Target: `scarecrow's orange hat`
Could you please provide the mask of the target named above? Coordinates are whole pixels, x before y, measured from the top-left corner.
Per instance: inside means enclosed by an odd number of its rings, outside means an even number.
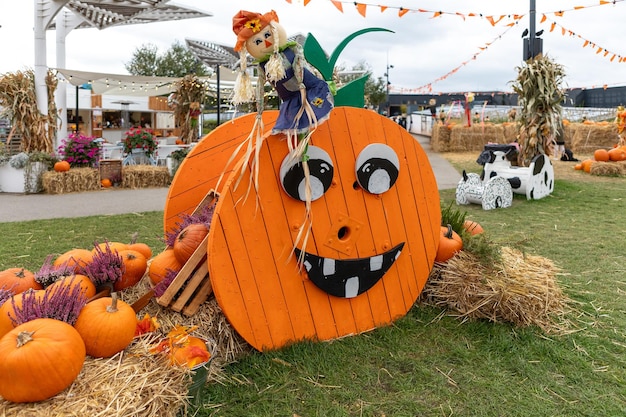
[[[264,14],[241,10],[233,18],[233,30],[237,37],[237,42],[235,48],[234,46],[235,51],[240,51],[244,43],[252,36],[260,31],[272,21],[279,21],[277,14],[274,10]]]

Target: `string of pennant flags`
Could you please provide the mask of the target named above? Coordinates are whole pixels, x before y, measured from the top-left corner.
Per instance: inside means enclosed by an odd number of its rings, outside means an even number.
[[[527,15],[525,14],[512,14],[492,15],[476,12],[455,12],[398,6],[388,6],[383,4],[336,0],[326,0],[331,2],[340,12],[344,14],[344,5],[353,5],[361,16],[366,18],[368,10],[377,9],[382,13],[392,10],[397,13],[399,19],[410,13],[418,13],[429,14],[432,19],[447,16],[461,17],[464,21],[468,18],[479,18],[487,20],[491,26],[501,25],[507,28],[490,42],[485,43],[471,58],[463,62],[449,72],[418,88],[399,88],[390,86],[390,90],[396,93],[431,93],[434,84],[445,79],[454,74],[474,60],[491,45],[498,40]],[[578,11],[590,8],[620,3],[626,0],[599,0],[598,3],[585,6],[576,6],[551,12],[542,13],[540,23],[550,22],[550,33],[558,27],[563,35],[575,37],[583,40],[583,48],[590,47],[595,49],[597,55],[601,54],[612,62],[626,63],[626,56],[611,51],[590,40],[585,38],[566,28],[547,16],[563,17],[567,12]],[[303,5],[307,6],[312,0],[303,0]],[[291,4],[293,0],[285,0]]]

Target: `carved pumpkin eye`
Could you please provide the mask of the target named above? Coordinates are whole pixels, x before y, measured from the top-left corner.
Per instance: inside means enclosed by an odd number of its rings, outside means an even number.
[[[361,151],[356,161],[356,176],[359,184],[363,189],[372,194],[381,194],[389,190],[395,183],[397,179],[399,171],[399,160],[397,155],[393,149],[387,145],[383,144],[370,144]]]
[[[309,146],[307,152],[310,176],[311,192],[311,201],[319,199],[329,188],[332,182],[334,172],[334,168],[330,156],[322,149],[315,146]],[[280,177],[282,186],[285,192],[293,198],[302,201],[306,201],[306,191],[304,170],[300,160],[292,160],[289,155],[283,160],[280,169]]]

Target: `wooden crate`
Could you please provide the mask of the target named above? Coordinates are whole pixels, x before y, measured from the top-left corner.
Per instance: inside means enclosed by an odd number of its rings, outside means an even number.
[[[168,287],[162,296],[157,299],[158,303],[163,306],[168,307],[177,312],[180,312],[187,316],[192,316],[197,312],[202,304],[208,299],[212,292],[212,285],[209,277],[207,255],[208,233],[207,235],[189,259],[183,266],[176,277]],[[217,196],[215,192],[211,190],[200,203],[193,212],[196,213],[203,209],[210,204],[214,203]]]
[[[122,180],[122,160],[100,160],[99,168],[100,176],[100,180],[107,179],[111,180],[111,184],[120,184]]]

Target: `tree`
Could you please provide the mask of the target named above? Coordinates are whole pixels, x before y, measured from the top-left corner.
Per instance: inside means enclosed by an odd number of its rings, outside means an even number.
[[[196,56],[187,48],[176,40],[169,49],[163,54],[159,56],[157,47],[152,44],[145,44],[136,49],[130,62],[124,65],[131,75],[154,76],[181,77],[190,74],[194,74],[198,76],[208,75],[208,70]]]

